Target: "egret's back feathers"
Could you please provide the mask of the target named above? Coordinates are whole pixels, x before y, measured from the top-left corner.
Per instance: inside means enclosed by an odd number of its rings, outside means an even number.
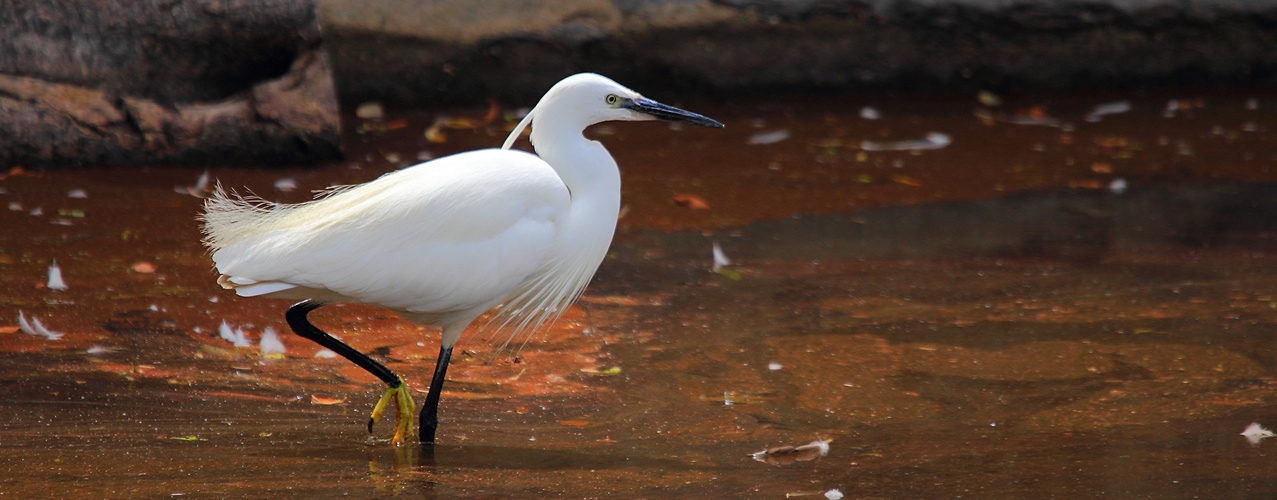
[[[551,168],[536,156],[517,151],[483,150],[451,156],[391,173],[363,185],[335,191],[313,201],[294,205],[276,204],[217,191],[206,203],[205,222],[206,243],[213,251],[213,260],[227,283],[243,295],[260,294],[273,297],[362,302],[385,306],[418,321],[443,322],[453,319],[468,321],[509,296],[528,277],[552,266],[543,257],[569,211],[570,199],[566,188]]]

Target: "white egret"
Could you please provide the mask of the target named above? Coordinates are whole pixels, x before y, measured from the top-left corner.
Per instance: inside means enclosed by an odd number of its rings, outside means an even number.
[[[515,128],[501,147],[447,156],[387,174],[365,184],[328,190],[309,202],[289,205],[226,194],[220,186],[205,204],[203,227],[221,285],[241,295],[302,300],[288,309],[285,318],[294,332],[339,354],[378,377],[390,387],[378,402],[368,424],[370,432],[388,404],[394,404],[397,421],[394,443],[401,444],[412,435],[413,402],[401,378],[376,361],[313,326],[306,317],[311,310],[329,302],[359,302],[385,307],[412,321],[442,328],[440,353],[421,416],[421,443],[433,445],[437,422],[437,408],[452,349],[468,325],[487,310],[499,308],[489,326],[506,342],[549,325],[580,295],[602,261],[612,240],[620,206],[620,177],[616,162],[599,142],[583,137],[585,127],[608,120],[666,120],[718,128],[724,125],[706,117],[655,102],[598,74],[578,74],[557,82]],[[528,125],[537,155],[510,149]]]

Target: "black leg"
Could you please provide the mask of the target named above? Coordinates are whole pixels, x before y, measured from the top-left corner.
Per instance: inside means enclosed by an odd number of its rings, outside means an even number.
[[[393,389],[400,388],[403,384],[402,379],[379,362],[354,349],[311,324],[307,318],[307,313],[323,305],[308,299],[291,306],[286,313],[286,320],[294,332],[298,335],[331,350],[377,377]],[[376,417],[372,417],[368,423],[368,432],[372,433]]]
[[[307,313],[323,305],[308,299],[291,306],[286,313],[286,321],[297,335],[312,341],[332,351],[357,365],[377,377],[392,388],[396,388],[403,384],[399,376],[395,374],[379,362],[354,349],[311,324],[307,318]]]
[[[440,352],[424,406],[420,415],[420,440],[423,445],[433,445],[438,422],[438,406],[440,399],[442,386],[446,378],[446,373],[452,351],[451,347],[445,348],[441,347]]]

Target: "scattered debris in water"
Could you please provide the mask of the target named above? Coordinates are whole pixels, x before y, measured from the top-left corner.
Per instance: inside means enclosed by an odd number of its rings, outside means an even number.
[[[1098,105],[1085,115],[1085,120],[1092,123],[1099,122],[1104,115],[1119,114],[1129,112],[1132,108],[1130,101],[1117,101]]]
[[[336,358],[337,354],[330,350],[325,348],[320,350],[315,353],[314,357],[316,358],[327,359]]]
[[[344,403],[346,400],[346,398],[327,398],[311,394],[311,400],[312,404],[319,405],[336,405]]]
[[[917,151],[941,149],[950,145],[952,141],[950,136],[946,134],[938,132],[930,132],[922,139],[918,139],[889,142],[881,142],[866,140],[862,141],[861,148],[866,151]]]
[[[783,369],[783,367],[782,363],[774,361],[773,361],[768,364],[768,369],[771,371],[778,371],[782,369]]]
[[[876,109],[869,106],[865,106],[861,108],[859,115],[862,119],[869,120],[877,120],[882,117],[881,113]]]
[[[843,493],[838,489],[831,489],[823,492],[819,491],[811,491],[787,493],[785,498],[790,498],[814,496],[823,496],[829,500],[839,500],[843,498]]]
[[[779,129],[773,131],[763,132],[752,135],[747,141],[748,144],[761,145],[773,144],[785,141],[791,137],[791,133],[785,129]]]
[[[29,323],[22,310],[19,310],[18,322],[20,330],[28,335],[41,336],[45,337],[50,340],[58,340],[65,334],[49,330],[40,322],[38,318],[32,317]]]
[[[983,105],[993,107],[1000,106],[1002,102],[1001,98],[993,92],[987,91],[980,91],[977,95],[978,102]]]
[[[1251,445],[1258,445],[1261,440],[1277,435],[1257,422],[1252,422],[1240,435],[1246,438]]]
[[[276,331],[271,327],[266,327],[262,332],[259,342],[259,347],[263,357],[274,358],[282,358],[286,352],[286,348],[280,339]]]
[[[725,254],[718,242],[712,242],[712,255],[713,257],[712,272],[720,272],[721,269],[732,264],[731,260]]]
[[[106,354],[114,352],[119,349],[98,345],[95,344],[86,349],[86,354],[93,355]]]
[[[754,453],[749,455],[757,461],[775,465],[786,465],[798,462],[812,461],[827,455],[829,451],[829,440],[817,439],[807,444],[796,446],[781,446]]]
[[[360,104],[356,109],[356,117],[366,120],[380,120],[384,119],[385,115],[384,107],[380,102],[374,101],[371,101]]]
[[[670,198],[675,205],[687,207],[693,209],[709,209],[710,205],[703,199],[697,196],[689,194],[676,194]]]
[[[73,189],[68,192],[67,197],[75,199],[86,199],[88,198],[86,190],[82,189]]]
[[[244,332],[241,328],[232,328],[226,321],[222,321],[218,331],[221,338],[231,343],[236,347],[251,347],[252,343],[247,338]]]
[[[199,198],[204,198],[209,191],[210,174],[208,170],[205,170],[198,178],[196,184],[189,186],[175,186],[174,191],[180,194],[187,194]]]
[[[281,178],[275,181],[274,186],[277,190],[284,192],[289,192],[297,189],[297,183],[296,179],[292,178]]]
[[[1121,195],[1125,193],[1128,188],[1128,184],[1126,180],[1122,178],[1117,178],[1112,180],[1109,184],[1108,188],[1110,192],[1114,194]]]
[[[60,267],[57,264],[55,259],[48,268],[48,277],[46,287],[51,290],[59,291],[66,290],[68,287],[64,281]]]

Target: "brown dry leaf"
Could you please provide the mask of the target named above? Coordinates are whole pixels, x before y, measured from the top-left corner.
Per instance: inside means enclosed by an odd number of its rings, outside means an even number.
[[[580,427],[587,426],[590,424],[588,421],[578,420],[562,420],[558,422],[560,425],[569,426],[576,426]]]
[[[904,185],[917,187],[922,185],[922,182],[919,180],[908,176],[902,175],[893,175],[891,178],[893,182]]]
[[[136,272],[149,274],[153,273],[157,270],[154,265],[148,262],[140,262],[132,265],[132,270]]]
[[[786,465],[798,462],[811,461],[823,457],[828,454],[829,448],[828,440],[818,439],[807,444],[798,446],[780,446],[751,454],[751,457],[758,461],[776,465]]]
[[[335,405],[344,403],[346,400],[346,398],[329,398],[321,397],[316,395],[312,395],[311,398],[312,404],[319,405]]]
[[[693,209],[709,209],[710,205],[703,199],[697,196],[689,194],[676,194],[670,199],[677,205],[687,207]]]
[[[1028,108],[1016,110],[1016,116],[1036,118],[1047,118],[1049,116],[1045,108],[1041,106],[1036,106]]]
[[[443,130],[445,123],[441,121],[432,125],[424,131],[424,136],[430,143],[443,143],[447,142],[447,137]]]
[[[1103,187],[1099,180],[1085,179],[1079,179],[1075,180],[1072,180],[1067,183],[1068,187],[1072,188],[1091,189],[1100,189]]]

